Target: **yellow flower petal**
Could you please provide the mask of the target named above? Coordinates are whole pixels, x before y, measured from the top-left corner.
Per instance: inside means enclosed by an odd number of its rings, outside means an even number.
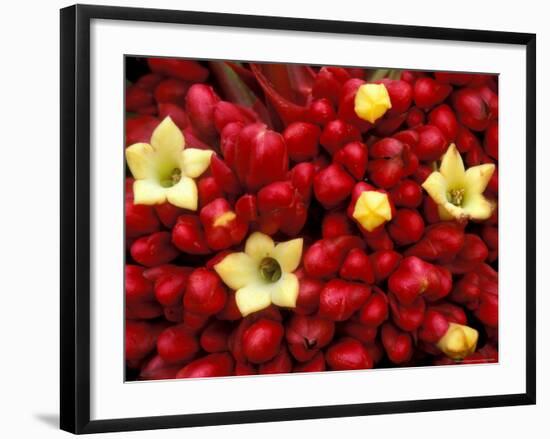
[[[136,143],[126,148],[125,153],[127,163],[132,174],[135,179],[143,179],[155,177],[154,156],[154,150],[151,145],[144,143]]]
[[[174,163],[178,163],[181,152],[185,145],[185,140],[182,133],[169,116],[167,116],[155,129],[152,134],[151,141],[151,145],[162,158],[163,161],[167,160]]]
[[[376,84],[368,83],[360,86],[357,91],[354,102],[354,110],[358,117],[371,123],[375,123],[377,119],[383,116],[387,110],[391,108],[391,101],[386,87],[382,84]]]
[[[274,250],[274,243],[272,239],[267,235],[260,232],[254,232],[247,240],[245,246],[245,253],[251,257],[257,264],[266,257],[271,256]]]
[[[184,174],[190,177],[195,178],[199,176],[204,173],[209,166],[211,158],[213,151],[209,150],[204,150],[193,148],[188,148],[183,150],[182,155],[181,167]]]
[[[243,252],[229,254],[218,263],[214,265],[214,269],[228,287],[234,290],[238,290],[250,284],[259,282],[258,264],[247,254]]]
[[[243,317],[266,308],[271,305],[271,292],[268,284],[266,284],[259,282],[255,282],[237,290],[235,298],[237,306]]]
[[[442,221],[447,221],[456,219],[454,218],[456,217],[452,215],[449,210],[448,210],[444,207],[449,205],[453,207],[451,208],[455,208],[457,207],[451,204],[452,203],[448,203],[444,206],[445,205],[438,205],[438,210],[439,216]],[[457,212],[453,209],[452,209],[455,213]]]
[[[495,207],[495,204],[485,198],[482,194],[476,193],[466,195],[462,208],[468,217],[477,220],[485,220],[489,218],[492,214]]]
[[[474,329],[467,326],[454,323],[450,323],[447,331],[443,337],[437,342],[437,346],[444,354],[453,359],[458,360],[462,359],[475,352],[478,338],[478,332]]]
[[[475,166],[468,169],[465,174],[465,188],[467,193],[476,193],[480,194],[484,192],[494,172],[495,168],[495,164],[484,164]]]
[[[295,274],[287,272],[283,274],[280,280],[268,286],[271,288],[271,299],[272,303],[280,307],[295,308],[297,299],[299,292],[299,282],[297,277]]]
[[[464,186],[465,170],[462,158],[459,152],[454,144],[451,144],[443,156],[439,172],[442,174],[446,181],[448,190]]]
[[[387,221],[391,220],[392,217],[391,208],[387,194],[381,193],[377,191],[363,191],[357,200],[354,209],[353,216],[368,232],[372,231]]]
[[[303,238],[298,238],[289,241],[278,243],[273,251],[272,256],[280,265],[283,272],[292,273],[299,265],[301,260],[303,247]]]
[[[139,204],[150,205],[161,204],[166,201],[166,192],[165,188],[161,187],[155,180],[136,180],[133,185],[134,199],[134,204]]]
[[[193,179],[182,175],[180,180],[173,186],[165,189],[168,202],[175,206],[195,211],[198,205],[198,192],[196,184]]]
[[[433,200],[439,205],[443,205],[448,202],[447,195],[448,188],[446,179],[440,172],[434,171],[428,177],[424,182],[422,186],[428,193]]]

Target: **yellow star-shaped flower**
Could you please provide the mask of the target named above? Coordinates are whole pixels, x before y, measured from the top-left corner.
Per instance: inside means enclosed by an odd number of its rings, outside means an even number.
[[[359,222],[363,228],[370,232],[386,222],[392,219],[391,206],[387,194],[376,191],[363,191],[356,201],[353,213],[353,218]]]
[[[478,338],[478,332],[471,327],[455,323],[449,323],[449,327],[446,332],[436,345],[445,355],[455,360],[460,360],[475,352]]]
[[[494,203],[486,199],[483,194],[495,170],[495,164],[484,164],[472,167],[465,170],[462,158],[455,145],[451,144],[443,157],[439,171],[432,172],[422,185],[438,206],[440,218],[444,220],[456,219],[461,220],[467,219],[484,220],[490,217],[495,207]]]
[[[214,269],[228,287],[236,291],[236,303],[243,317],[268,307],[272,304],[282,307],[295,308],[299,290],[299,282],[297,277],[293,272],[300,265],[303,247],[303,239],[299,238],[276,244],[269,236],[259,232],[254,232],[246,241],[244,252],[233,253],[228,255],[213,267]]]
[[[185,139],[182,133],[170,117],[166,117],[153,132],[149,143],[137,143],[126,148],[126,161],[135,180],[133,185],[134,203],[149,205],[161,204],[167,201],[175,206],[191,210],[196,210],[198,205],[198,191],[194,179],[201,175],[208,168],[213,151],[190,148],[185,149]]]
[[[392,107],[389,94],[384,84],[365,83],[359,87],[355,96],[354,105],[354,110],[358,117],[371,123],[374,123],[386,113],[386,111]]]

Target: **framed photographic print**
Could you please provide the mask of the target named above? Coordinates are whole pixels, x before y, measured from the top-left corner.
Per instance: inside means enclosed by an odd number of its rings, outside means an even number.
[[[535,35],[517,33],[194,12],[77,5],[61,10],[61,428],[74,433],[85,433],[515,405],[535,403]]]

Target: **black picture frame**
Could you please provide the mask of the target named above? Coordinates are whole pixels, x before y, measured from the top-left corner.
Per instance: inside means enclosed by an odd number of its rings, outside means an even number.
[[[76,5],[61,10],[61,160],[61,351],[60,424],[62,429],[76,434],[151,429],[339,417],[535,404],[536,398],[535,306],[536,280],[535,266],[536,250],[536,183],[535,171],[536,155],[536,34],[473,30],[275,17],[119,7]],[[90,420],[90,118],[90,22],[94,19],[121,20],[315,32],[510,44],[526,46],[526,116],[527,174],[526,291],[526,392],[519,394],[324,406],[214,413],[188,414],[120,419]]]

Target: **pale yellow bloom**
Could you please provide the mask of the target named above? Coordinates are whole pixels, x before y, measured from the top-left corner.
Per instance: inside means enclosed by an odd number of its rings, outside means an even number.
[[[353,213],[353,217],[360,223],[363,228],[370,232],[372,231],[384,223],[392,219],[391,206],[387,194],[376,191],[363,191],[356,202]]]
[[[185,148],[185,139],[182,133],[170,117],[166,117],[153,132],[149,143],[137,143],[126,148],[126,161],[135,180],[133,185],[134,203],[149,205],[161,204],[167,201],[175,206],[196,211],[198,203],[198,191],[194,179],[200,176],[208,168],[213,151],[190,148]]]
[[[450,358],[456,360],[460,360],[475,352],[478,338],[478,331],[468,326],[462,325],[455,323],[449,323],[449,328],[442,338],[436,344],[441,351]]]
[[[359,87],[355,96],[354,105],[355,112],[358,117],[371,123],[374,123],[386,113],[386,111],[392,107],[389,94],[384,84],[365,83]]]
[[[214,266],[214,269],[228,287],[236,291],[236,303],[243,317],[268,307],[272,304],[282,307],[295,308],[299,290],[299,280],[293,272],[300,264],[304,240],[300,238],[276,244],[269,236],[259,232],[255,232],[247,239],[244,251],[230,254]]]
[[[484,164],[472,167],[465,170],[462,158],[455,145],[451,144],[443,157],[439,171],[432,172],[422,185],[438,206],[440,218],[444,220],[455,219],[463,220],[467,219],[482,220],[489,219],[496,205],[484,197],[483,193],[495,170],[495,164]]]

